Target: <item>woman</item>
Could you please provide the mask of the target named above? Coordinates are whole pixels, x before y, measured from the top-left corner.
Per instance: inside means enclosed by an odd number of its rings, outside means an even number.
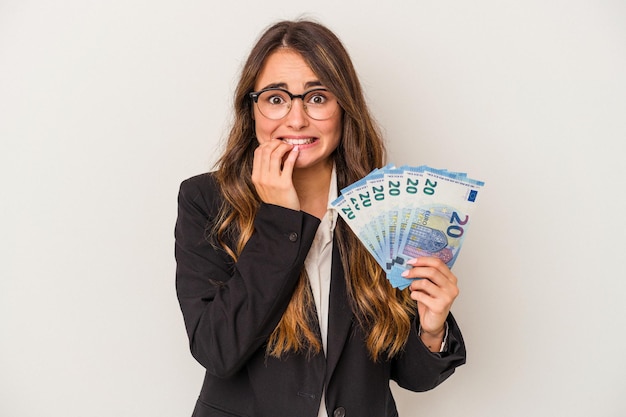
[[[391,379],[408,390],[423,391],[437,386],[465,362],[465,349],[460,332],[449,310],[458,293],[456,278],[442,262],[433,258],[415,259],[406,279],[418,278],[404,292],[390,287],[381,268],[338,215],[327,207],[339,190],[384,164],[384,144],[369,114],[355,70],[340,40],[324,26],[310,21],[286,21],[275,24],[261,36],[244,65],[235,94],[235,120],[216,171],[188,179],[181,184],[176,232],[177,292],[194,357],[206,368],[206,376],[193,416],[312,416],[397,416],[397,410],[388,384]]]

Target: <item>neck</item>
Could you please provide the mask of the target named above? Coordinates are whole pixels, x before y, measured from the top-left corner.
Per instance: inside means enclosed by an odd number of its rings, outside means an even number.
[[[296,169],[293,173],[293,180],[300,202],[301,210],[317,217],[321,219],[325,214],[327,210],[328,200],[328,195],[330,187],[330,182],[332,171],[332,164],[322,166],[315,169]]]

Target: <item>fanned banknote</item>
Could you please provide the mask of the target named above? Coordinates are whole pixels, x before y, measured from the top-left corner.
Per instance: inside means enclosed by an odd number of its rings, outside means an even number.
[[[386,272],[388,279],[393,287],[404,289],[410,284],[410,280],[400,275],[407,269],[412,267],[406,261],[422,256],[437,256],[451,268],[458,255],[470,224],[480,190],[484,183],[468,177],[465,173],[455,172],[423,166],[412,167],[388,165],[372,172],[360,180],[341,190],[341,195],[330,204],[346,222],[374,258]]]

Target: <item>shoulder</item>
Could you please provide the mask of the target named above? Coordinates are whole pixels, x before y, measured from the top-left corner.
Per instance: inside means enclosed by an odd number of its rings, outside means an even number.
[[[180,190],[186,192],[195,191],[200,192],[205,191],[209,189],[217,189],[218,185],[215,176],[215,172],[208,172],[193,176],[182,181],[180,185]]]
[[[216,180],[214,171],[196,175],[186,179],[181,182],[180,186],[178,199],[179,205],[186,204],[190,204],[201,207],[205,210],[211,212],[216,211],[221,203],[221,194],[219,185]]]

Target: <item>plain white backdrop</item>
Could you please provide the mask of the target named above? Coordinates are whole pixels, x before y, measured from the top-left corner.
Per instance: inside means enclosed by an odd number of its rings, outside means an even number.
[[[435,1],[299,1],[216,2],[157,0],[80,1],[0,0],[0,246],[0,415],[8,417],[190,416],[204,372],[190,355],[174,289],[173,233],[178,185],[183,179],[211,169],[229,125],[233,89],[243,60],[260,32],[275,20],[305,15],[325,23],[341,37],[355,61],[372,110],[388,138],[389,161],[464,171],[487,183],[455,270],[462,291],[453,309],[468,344],[468,362],[449,381],[431,392],[415,394],[394,387],[401,417],[626,416],[626,273],[626,199],[624,195],[626,119],[626,3],[616,0]]]

